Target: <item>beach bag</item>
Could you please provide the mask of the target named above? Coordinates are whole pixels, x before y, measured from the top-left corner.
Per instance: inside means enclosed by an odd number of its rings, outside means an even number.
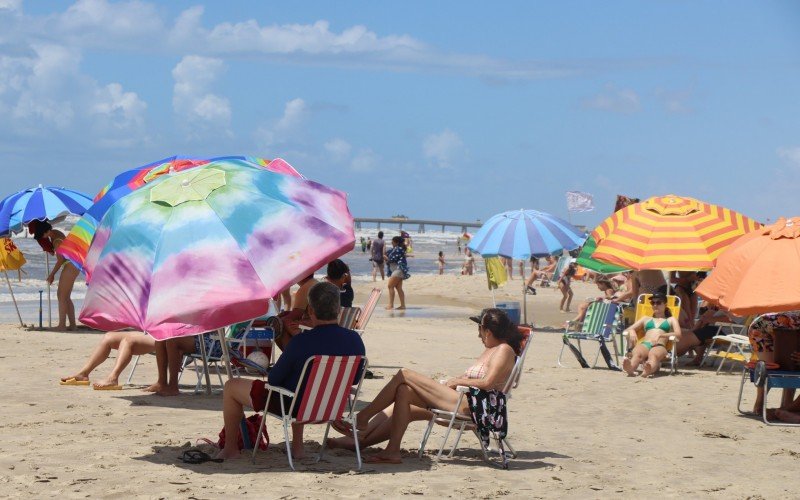
[[[238,448],[240,451],[244,449],[253,449],[254,447],[263,416],[259,413],[255,413],[249,417],[242,419],[240,423],[240,430],[238,444]],[[269,443],[269,438],[266,425],[261,437],[261,440],[258,444],[259,450],[266,451]],[[219,439],[216,445],[219,449],[224,448],[226,441],[224,426],[219,435]]]
[[[506,395],[502,391],[494,390],[488,391],[472,387],[467,394],[468,403],[472,419],[476,426],[476,431],[484,449],[489,449],[491,433],[497,438],[499,451],[503,468],[508,469],[508,459],[503,446],[503,440],[506,436],[508,428]]]

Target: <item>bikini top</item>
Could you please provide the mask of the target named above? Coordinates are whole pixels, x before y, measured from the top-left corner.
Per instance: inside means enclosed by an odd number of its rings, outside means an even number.
[[[664,319],[660,325],[656,325],[654,318],[652,318],[647,322],[645,324],[645,332],[656,328],[660,329],[666,333],[672,333],[672,327],[668,320]]]

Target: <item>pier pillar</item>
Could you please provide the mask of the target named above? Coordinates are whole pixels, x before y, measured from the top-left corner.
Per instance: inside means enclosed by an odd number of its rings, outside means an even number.
[[[425,226],[424,224],[420,224],[418,230],[419,233],[425,233]]]

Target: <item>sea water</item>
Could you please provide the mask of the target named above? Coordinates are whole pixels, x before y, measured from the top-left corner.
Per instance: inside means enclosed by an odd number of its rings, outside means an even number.
[[[48,326],[48,289],[46,281],[47,271],[45,254],[34,239],[22,236],[12,238],[23,253],[27,261],[20,273],[9,270],[8,275],[24,323],[38,326],[39,318],[39,291],[43,291],[43,325]],[[434,231],[422,233],[408,231],[411,241],[411,251],[407,258],[410,274],[438,274],[438,252],[443,251],[446,262],[445,273],[458,273],[463,262],[463,253],[459,253],[457,244],[460,233]],[[360,242],[361,236],[370,241],[377,237],[377,228],[356,231],[356,242],[354,248],[341,258],[349,265],[356,288],[361,283],[371,282],[372,264],[369,250],[363,251]],[[5,278],[0,272],[0,324],[19,323]],[[77,315],[80,311],[87,288],[83,274],[76,281],[72,295]],[[58,282],[57,277],[50,290],[52,318],[53,326],[58,322],[58,307],[56,294]],[[391,238],[400,234],[398,229],[385,229],[384,235],[387,251],[391,246]],[[56,227],[67,234],[73,220],[68,220]],[[50,270],[55,263],[55,257],[49,256]],[[324,275],[325,269],[317,270],[318,277]],[[465,248],[462,240],[461,251]]]

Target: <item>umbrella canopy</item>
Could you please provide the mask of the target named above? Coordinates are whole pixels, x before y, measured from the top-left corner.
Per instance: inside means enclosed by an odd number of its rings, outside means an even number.
[[[355,240],[353,224],[344,193],[302,178],[274,173],[244,160],[218,160],[178,173],[166,174],[117,201],[107,212],[99,225],[84,265],[92,279],[79,317],[85,324],[104,330],[132,327],[147,332],[157,339],[198,334],[265,314],[269,299],[326,263],[352,249]]]
[[[578,265],[601,274],[614,274],[623,272],[628,270],[627,268],[599,261],[593,258],[592,255],[596,248],[596,243],[593,237],[589,237],[584,244],[580,253],[576,261]]]
[[[636,270],[700,270],[713,268],[717,258],[731,243],[744,234],[760,227],[759,223],[727,208],[702,202],[695,199],[673,195],[651,197],[643,202],[630,205],[616,212],[593,231],[591,236],[597,241],[597,247],[592,255],[594,259]]]
[[[696,293],[739,316],[764,313],[800,310],[800,216],[789,219],[780,218],[775,224],[763,227],[740,238],[721,255],[713,272],[698,286]]]
[[[469,249],[485,257],[497,255],[519,259],[527,259],[533,256],[545,256],[576,249],[582,245],[586,237],[582,231],[563,220],[550,214],[534,210],[516,210],[502,213],[491,217],[473,236],[468,245]]]
[[[213,161],[236,160],[247,161],[271,171],[301,177],[297,171],[282,159],[268,160],[260,158],[239,156],[229,156],[210,159],[184,158],[174,156],[123,172],[118,175],[95,196],[94,203],[76,223],[56,252],[70,261],[80,270],[85,272],[84,264],[89,247],[93,239],[98,225],[107,211],[116,201],[148,183],[167,173],[184,171]],[[87,280],[91,278],[88,272]]]
[[[0,204],[0,236],[21,232],[26,224],[34,220],[53,220],[69,214],[81,215],[92,205],[92,200],[87,195],[66,188],[46,187],[40,186],[20,191],[4,199]]]

